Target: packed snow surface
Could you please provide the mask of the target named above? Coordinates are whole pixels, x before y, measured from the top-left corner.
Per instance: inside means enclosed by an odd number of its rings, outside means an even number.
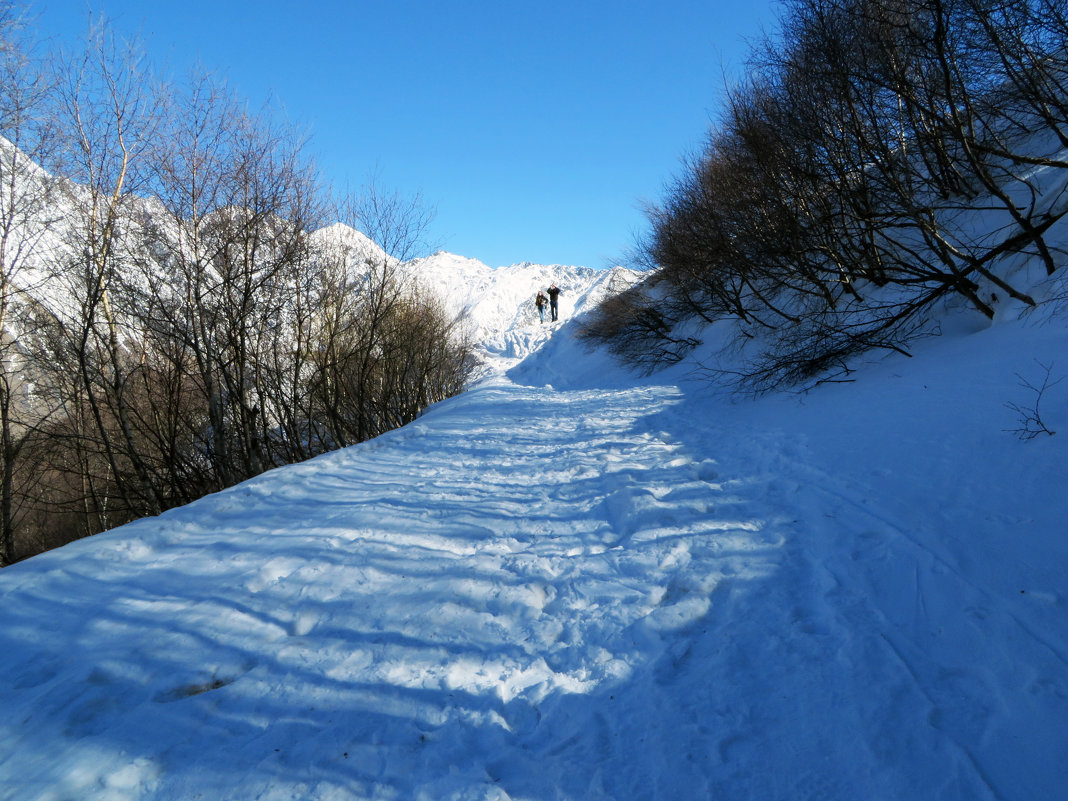
[[[1054,316],[1045,321],[1007,320],[925,341],[912,357],[873,359],[843,383],[751,401],[720,397],[680,367],[650,379],[635,378],[575,344],[564,326],[539,327],[540,350],[404,427],[370,442],[267,474],[195,503],[28,560],[0,572],[0,798],[21,801],[369,799],[575,801],[590,799],[846,801],[1063,799],[1068,773],[1068,380],[1049,388],[1039,407],[1054,435],[1021,441],[1010,404],[1035,400],[1019,379],[1039,380],[1040,362],[1068,375],[1068,321]]]

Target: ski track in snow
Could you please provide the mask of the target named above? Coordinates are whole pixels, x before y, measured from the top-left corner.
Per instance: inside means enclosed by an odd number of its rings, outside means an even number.
[[[589,778],[590,764],[613,758],[621,731],[646,725],[612,696],[632,680],[686,659],[688,631],[698,631],[717,595],[775,570],[784,537],[772,521],[755,517],[738,485],[656,426],[680,398],[671,387],[571,394],[501,384],[485,385],[432,411],[423,420],[364,445],[258,478],[187,507],[32,561],[21,582],[4,586],[3,671],[20,685],[15,716],[7,716],[1,777],[21,776],[22,798],[121,798],[123,788],[167,787],[170,768],[195,760],[205,768],[184,776],[183,798],[227,790],[229,797],[358,797],[445,798],[481,785],[487,794],[461,797],[524,797],[558,787],[569,797],[595,797],[592,787],[626,781],[625,774]],[[99,582],[115,585],[109,601],[84,618],[68,611],[82,599],[109,595]],[[147,730],[163,743],[162,752],[131,758]],[[54,761],[59,742],[68,771],[58,786]],[[430,787],[411,784],[427,774],[441,776]],[[575,717],[575,709],[592,704],[597,711]],[[598,732],[585,728],[590,717],[603,723]],[[57,627],[40,632],[42,614]]]
[[[810,449],[803,435],[755,424],[704,418],[713,407],[672,385],[638,384],[614,389],[561,390],[523,386],[500,375],[428,411],[419,421],[368,443],[270,473],[199,502],[27,561],[0,575],[0,673],[7,681],[0,724],[0,797],[31,801],[167,799],[780,799],[794,801],[870,799],[1052,799],[1048,788],[1068,786],[1068,681],[1061,591],[1054,584],[1009,589],[1015,570],[969,564],[969,546],[942,535],[938,498],[922,509],[899,505],[872,481],[907,481],[907,476],[843,475]],[[983,527],[977,511],[976,543],[1017,519]],[[954,515],[974,501],[964,496],[948,506]]]

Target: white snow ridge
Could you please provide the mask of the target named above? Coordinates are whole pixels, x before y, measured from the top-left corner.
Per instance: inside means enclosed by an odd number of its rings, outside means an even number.
[[[493,345],[506,366],[415,422],[367,443],[277,470],[194,503],[36,557],[0,572],[0,798],[21,801],[246,801],[392,799],[419,801],[749,800],[828,801],[931,799],[1053,801],[1068,787],[1068,556],[1065,434],[1018,440],[1005,402],[1025,402],[1017,380],[1040,360],[1064,374],[1068,334],[1065,314],[1043,323],[1005,319],[976,333],[961,332],[921,343],[910,360],[897,355],[857,367],[855,381],[746,403],[720,398],[688,374],[695,360],[646,381],[575,344],[567,326],[536,323],[526,283],[505,303],[510,272],[487,274],[481,291],[454,289],[467,305],[528,306]],[[1042,399],[1051,430],[1068,425],[1068,381]]]

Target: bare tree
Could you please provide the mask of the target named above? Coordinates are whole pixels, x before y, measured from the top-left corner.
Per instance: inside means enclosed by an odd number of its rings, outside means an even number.
[[[52,61],[55,91],[51,96],[23,51],[8,46],[17,26],[0,12],[0,67],[10,79],[0,91],[0,124],[13,143],[0,142],[0,385],[0,567],[15,558],[12,533],[21,519],[22,554],[48,548],[199,497],[271,468],[367,438],[412,420],[427,405],[462,390],[474,365],[464,323],[414,281],[404,264],[421,245],[430,215],[420,202],[372,189],[336,211],[297,131],[267,111],[251,112],[220,81],[200,71],[181,87],[154,81],[134,44],[119,42],[102,22],[91,27],[84,52]],[[322,224],[332,215],[364,230],[355,247],[333,240]],[[33,165],[51,143],[66,145],[55,159],[57,179]],[[33,404],[14,404],[28,370],[33,372]],[[34,291],[36,277],[48,282],[48,297]]]
[[[335,447],[366,440],[412,420],[425,406],[463,390],[472,369],[471,347],[466,338],[462,319],[451,319],[440,301],[422,290],[403,264],[417,252],[431,216],[418,197],[410,199],[383,192],[372,184],[362,195],[343,204],[339,216],[370,237],[339,244],[341,250],[321,305],[322,311],[314,353],[316,367],[313,392],[329,440]]]
[[[43,240],[49,224],[49,205],[56,184],[51,175],[37,165],[50,162],[56,139],[49,113],[50,79],[11,3],[0,3],[0,135],[0,262],[0,568],[16,559],[14,536],[16,504],[15,479],[17,462],[29,435],[48,416],[44,400],[30,396],[32,362],[28,346],[35,334],[25,311],[43,275],[41,265],[45,258]]]
[[[303,141],[291,128],[274,122],[267,114],[250,114],[219,81],[200,73],[176,97],[167,135],[159,142],[154,186],[163,212],[150,219],[151,237],[143,268],[146,285],[158,311],[152,316],[152,334],[175,371],[188,371],[189,384],[197,396],[199,431],[188,431],[194,449],[211,467],[201,480],[216,490],[307,452],[295,438],[275,436],[279,425],[295,428],[292,405],[301,398],[300,380],[304,371],[296,362],[308,350],[299,343],[308,336],[316,265],[311,256],[308,231],[321,224],[319,189],[314,169],[303,153]],[[287,442],[277,454],[272,445]]]
[[[65,169],[71,180],[67,202],[76,215],[64,277],[77,304],[76,318],[69,321],[68,351],[82,380],[81,391],[94,423],[95,446],[101,448],[114,480],[120,504],[127,514],[157,514],[164,508],[136,437],[130,411],[129,378],[138,360],[128,344],[138,339],[122,309],[122,284],[130,257],[124,237],[149,176],[146,157],[159,126],[162,88],[148,72],[136,43],[119,42],[102,23],[91,28],[84,53],[63,60],[58,67],[61,119],[70,148]]]
[[[1016,286],[1007,265],[1020,256],[1037,258],[1051,272],[1063,257],[1046,240],[1046,232],[1066,214],[1063,194],[1045,190],[1059,183],[1048,172],[1068,168],[1055,144],[1045,151],[1040,143],[1064,141],[1066,27],[1064,9],[1047,0],[992,5],[978,0],[789,0],[780,36],[752,56],[750,80],[729,92],[721,124],[661,205],[651,210],[653,234],[644,245],[641,260],[658,266],[657,290],[645,296],[654,304],[631,303],[630,331],[644,331],[671,360],[680,324],[695,316],[709,323],[728,315],[738,319],[742,338],[762,340],[763,347],[747,347],[752,363],[737,372],[745,381],[766,388],[840,369],[852,355],[873,347],[899,349],[924,330],[925,314],[937,302],[956,295],[990,318],[996,295],[1034,305],[1034,299]],[[971,221],[979,205],[996,224],[975,228]]]

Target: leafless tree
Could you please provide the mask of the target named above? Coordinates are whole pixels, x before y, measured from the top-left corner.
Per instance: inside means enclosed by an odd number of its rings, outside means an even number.
[[[316,367],[313,391],[328,438],[337,446],[363,441],[411,421],[427,405],[461,391],[472,369],[471,348],[465,337],[463,321],[451,318],[439,300],[426,293],[403,267],[420,245],[431,216],[420,199],[385,193],[372,183],[363,194],[342,204],[339,215],[370,238],[342,244],[324,299],[314,354]]]
[[[1068,166],[1057,154],[1065,137],[1066,39],[1064,9],[1046,0],[994,5],[977,0],[789,0],[780,36],[753,54],[749,80],[728,92],[725,110],[704,151],[650,215],[654,231],[644,247],[644,260],[660,267],[655,310],[656,325],[645,329],[669,345],[680,323],[696,316],[710,323],[727,315],[740,321],[740,335],[769,343],[741,374],[763,387],[814,376],[871,347],[899,349],[924,330],[925,313],[937,302],[956,295],[990,318],[996,295],[1033,305],[1035,300],[1017,286],[1009,268],[1014,259],[1034,257],[1051,272],[1063,258],[1046,240],[1046,233],[1068,210],[1049,173]],[[971,221],[979,207],[997,224],[976,228]],[[1043,151],[1043,138],[1055,144]]]
[[[135,45],[118,41],[103,23],[92,25],[84,53],[56,58],[41,76],[25,52],[13,46],[17,22],[0,4],[0,68],[10,80],[0,90],[0,130],[12,143],[0,142],[0,450],[3,468],[0,501],[0,564],[200,497],[271,468],[370,437],[414,419],[425,406],[462,390],[474,366],[464,324],[412,278],[405,264],[422,244],[430,214],[421,203],[372,188],[346,204],[331,203],[301,134],[267,109],[253,113],[220,80],[200,70],[186,83],[165,85],[152,78]],[[324,222],[339,218],[364,231],[353,244],[333,240]],[[33,403],[14,403],[26,375],[32,375]],[[53,174],[36,168],[35,159],[56,164]],[[53,77],[54,93],[46,93],[45,74]],[[20,548],[11,536],[20,520]]]
[[[84,52],[63,59],[58,65],[61,124],[69,148],[64,171],[70,179],[66,201],[74,213],[68,261],[61,272],[78,307],[74,317],[63,327],[68,333],[66,349],[81,380],[81,391],[95,428],[93,443],[104,455],[115,484],[116,504],[131,514],[157,514],[164,508],[136,435],[131,414],[130,377],[137,363],[136,351],[129,346],[140,338],[123,306],[123,283],[130,258],[127,235],[137,204],[150,176],[147,155],[159,128],[162,87],[149,73],[136,43],[121,42],[101,23],[91,28]]]
[[[50,204],[56,184],[52,176],[38,165],[50,164],[57,140],[49,111],[50,78],[12,3],[0,2],[0,136],[0,252],[0,567],[15,560],[16,497],[15,482],[17,462],[30,434],[47,416],[48,410],[43,398],[33,398],[28,389],[32,386],[30,344],[36,334],[25,311],[44,273],[40,268],[46,257],[44,238],[50,222]]]
[[[156,303],[152,335],[174,372],[184,374],[199,413],[184,436],[194,449],[187,457],[211,467],[200,479],[208,489],[227,486],[277,464],[308,455],[300,437],[295,435],[304,369],[300,363],[313,311],[317,264],[312,257],[308,232],[321,224],[321,191],[299,135],[265,113],[251,114],[218,80],[198,73],[184,90],[176,93],[168,134],[159,142],[154,187],[161,206],[150,222],[152,247],[146,252],[143,270],[150,295],[143,304]],[[178,407],[172,405],[168,417],[173,419]],[[290,433],[278,438],[279,426]]]

